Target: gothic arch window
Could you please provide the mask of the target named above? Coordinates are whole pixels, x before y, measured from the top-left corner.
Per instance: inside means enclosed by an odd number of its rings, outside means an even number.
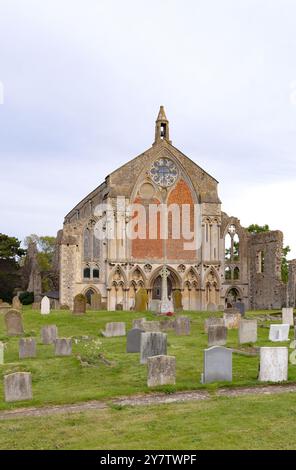
[[[100,271],[98,266],[97,266],[93,268],[93,279],[99,279],[100,275]]]
[[[231,280],[231,271],[230,267],[226,267],[225,270],[225,280]]]
[[[239,260],[240,252],[239,254],[240,248],[239,249],[240,242],[239,238],[235,225],[231,224],[228,228],[227,233],[225,236],[225,260],[228,261],[237,261]]]
[[[83,240],[83,244],[84,260],[91,260],[91,231],[88,229],[90,228],[85,228],[84,233]]]
[[[89,267],[86,267],[85,269],[84,267],[83,274],[84,279],[90,279],[91,275],[91,271]]]
[[[238,280],[240,277],[240,271],[238,267],[235,267],[233,271],[233,278],[234,280]]]
[[[94,228],[95,222],[93,221],[92,220],[84,230],[83,237],[83,250],[84,260],[87,261],[96,261],[100,259],[100,250],[101,246],[100,242],[95,235]]]
[[[227,233],[225,237],[225,260],[230,260],[231,258],[231,237],[229,233]]]
[[[257,266],[257,273],[263,273],[264,271],[265,258],[264,253],[263,251],[258,251],[260,252],[257,252],[256,262]]]

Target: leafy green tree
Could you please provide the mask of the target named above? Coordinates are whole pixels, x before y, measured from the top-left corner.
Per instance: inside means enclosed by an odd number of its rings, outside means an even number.
[[[289,267],[287,257],[288,254],[291,250],[289,246],[287,246],[283,248],[282,252],[281,271],[281,276],[282,280],[284,283],[288,283],[289,271]]]
[[[266,224],[261,226],[257,224],[252,224],[246,229],[251,233],[255,233],[268,232],[270,230],[269,225]]]
[[[21,281],[19,269],[19,261],[21,257],[25,254],[25,250],[20,247],[21,242],[17,238],[8,236],[4,234],[0,234],[0,298],[7,302],[11,302],[15,288],[21,287]]]
[[[15,259],[24,255],[25,254],[25,250],[21,248],[20,247],[21,243],[18,239],[14,237],[10,237],[7,235],[0,233],[0,259],[11,260]]]
[[[39,268],[42,275],[42,287],[43,293],[52,289],[52,284],[51,274],[54,252],[55,248],[56,238],[51,236],[39,236],[36,234],[31,234],[25,238],[24,244],[28,247],[30,243],[35,243],[37,247],[38,252],[37,259]]]

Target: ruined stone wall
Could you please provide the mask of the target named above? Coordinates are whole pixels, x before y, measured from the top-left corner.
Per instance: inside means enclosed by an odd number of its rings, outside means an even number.
[[[294,260],[289,261],[289,273],[288,290],[288,294],[289,306],[291,306],[295,307],[296,303],[296,259],[292,259]]]

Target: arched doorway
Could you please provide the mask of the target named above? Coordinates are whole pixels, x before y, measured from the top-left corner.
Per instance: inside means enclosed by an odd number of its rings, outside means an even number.
[[[238,289],[234,287],[233,287],[228,290],[228,291],[225,298],[225,303],[226,307],[231,308],[237,302],[241,300],[241,295]]]
[[[162,296],[162,278],[160,274],[155,280],[153,284],[152,293],[152,299],[155,300],[161,300]],[[169,298],[171,297],[172,293],[172,281],[169,276],[167,279],[168,289],[168,294]]]
[[[85,295],[87,302],[87,303],[91,305],[91,299],[92,295],[96,294],[95,293],[95,291],[91,288],[90,288],[86,291]]]

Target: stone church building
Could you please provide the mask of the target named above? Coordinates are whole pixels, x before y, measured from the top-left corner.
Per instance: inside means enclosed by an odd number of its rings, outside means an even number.
[[[236,301],[243,301],[248,309],[277,308],[282,306],[284,286],[281,280],[281,260],[283,237],[281,231],[272,231],[256,234],[252,234],[242,227],[238,218],[229,216],[221,210],[217,180],[171,144],[168,118],[161,106],[155,125],[155,138],[151,147],[106,177],[105,181],[82,200],[66,215],[63,228],[58,234],[60,273],[60,303],[69,305],[72,309],[74,296],[80,293],[85,294],[90,304],[93,293],[99,293],[103,308],[129,310],[134,308],[136,292],[142,287],[148,291],[149,307],[154,309],[162,295],[162,280],[160,274],[164,264],[169,271],[167,283],[169,297],[173,297],[173,291],[181,291],[184,310],[215,310],[230,306]],[[95,209],[104,203],[111,209],[115,233],[122,233],[133,216],[127,209],[130,204],[140,204],[146,208],[151,204],[179,205],[181,214],[185,206],[190,208],[189,214],[193,215],[195,205],[199,207],[198,223],[189,226],[197,232],[200,243],[190,249],[185,248],[185,237],[182,232],[178,240],[170,236],[170,226],[167,240],[163,240],[158,234],[153,238],[125,238],[101,239],[96,236],[96,228],[101,219],[108,220],[108,212],[97,214]],[[149,222],[145,228],[149,234]],[[101,225],[105,231],[106,225]]]

